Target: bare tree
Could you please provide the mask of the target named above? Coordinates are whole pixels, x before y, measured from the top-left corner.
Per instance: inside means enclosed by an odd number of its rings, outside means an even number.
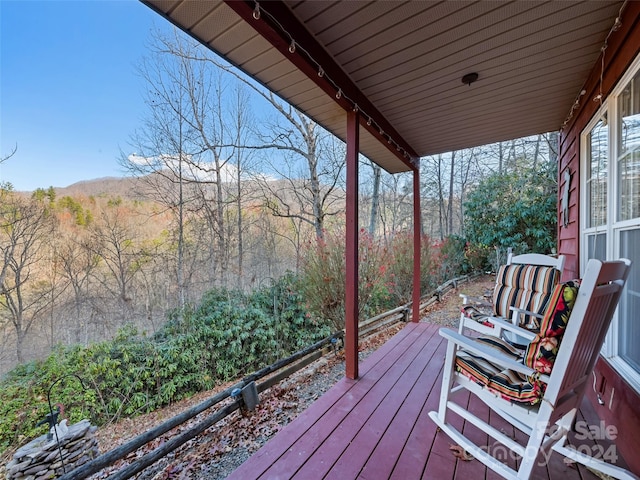
[[[254,196],[253,192],[245,186],[252,172],[252,151],[238,147],[235,151],[235,173],[233,180],[233,188],[232,197],[235,202],[237,259],[237,287],[241,288],[244,284],[245,270],[244,272],[245,250],[244,234],[247,228],[243,211],[245,203],[245,199],[251,201]],[[241,85],[237,85],[233,93],[235,107],[232,112],[235,123],[233,132],[235,137],[234,143],[239,146],[249,142],[250,132],[249,126],[253,123],[254,119],[249,107],[250,100],[247,90]]]
[[[456,151],[451,152],[450,161],[449,184],[449,195],[447,205],[447,220],[448,218],[446,233],[448,235],[453,235],[453,215],[454,193],[454,187],[456,160]]]
[[[248,140],[251,117],[247,95],[238,84],[234,85],[225,80],[224,72],[202,61],[199,47],[177,33],[169,38],[158,34],[154,38],[151,59],[142,64],[140,70],[149,85],[149,103],[151,114],[143,129],[132,141],[132,146],[144,153],[127,157],[124,162],[134,173],[148,181],[149,176],[162,179],[162,189],[156,187],[157,195],[176,214],[178,235],[178,253],[177,280],[180,290],[184,290],[184,280],[189,274],[185,269],[184,234],[187,221],[200,222],[208,227],[211,241],[198,236],[212,261],[210,270],[213,281],[227,285],[231,251],[237,252],[237,284],[241,285],[243,274],[243,261],[242,184],[248,171],[250,154],[241,148]],[[227,221],[233,221],[235,228],[229,228]],[[228,210],[235,207],[235,215]]]
[[[380,199],[381,203],[380,214],[380,218],[384,234],[387,237],[393,236],[397,232],[411,228],[413,224],[412,209],[413,204],[411,199],[412,195],[411,180],[406,174],[396,174],[394,175],[383,173],[381,180],[381,190]]]
[[[273,94],[264,95],[280,115],[269,124],[270,135],[263,135],[264,148],[274,149],[282,152],[283,156],[269,162],[272,171],[282,182],[275,182],[265,178],[262,184],[267,206],[273,215],[288,218],[296,218],[312,227],[317,239],[323,239],[326,218],[344,213],[343,194],[337,189],[343,181],[344,159],[345,151],[343,145],[314,122],[292,107],[281,104]]]
[[[310,119],[292,107],[285,104],[271,93],[241,75],[234,69],[201,50],[186,50],[166,44],[167,48],[175,54],[205,64],[209,69],[212,65],[219,71],[225,71],[248,86],[270,105],[275,111],[276,115],[266,123],[265,129],[254,133],[260,142],[252,145],[244,143],[240,144],[230,143],[225,146],[264,151],[280,152],[282,156],[271,155],[270,165],[272,174],[285,181],[275,184],[270,177],[263,176],[262,184],[266,205],[274,216],[289,218],[297,218],[313,227],[317,239],[322,239],[326,217],[341,214],[343,210],[335,193],[342,180],[345,153],[344,146],[335,138]]]
[[[445,160],[444,155],[440,154],[435,156],[427,157],[420,163],[423,167],[421,172],[423,192],[423,196],[427,199],[432,199],[432,205],[435,201],[437,212],[431,212],[431,214],[437,216],[438,227],[437,236],[442,240],[446,234],[447,224],[448,226],[447,214],[448,210],[446,206],[445,196]]]
[[[76,230],[73,236],[68,235],[64,237],[59,247],[56,251],[56,261],[59,265],[65,282],[70,286],[72,292],[71,305],[66,316],[72,318],[72,323],[67,326],[67,330],[74,335],[69,341],[88,343],[90,338],[89,325],[88,319],[91,318],[91,278],[98,265],[100,257],[92,249],[88,238]]]
[[[120,320],[120,326],[133,320],[135,301],[135,285],[134,281],[144,262],[148,260],[143,249],[138,243],[139,236],[131,224],[136,221],[131,214],[117,205],[113,205],[102,211],[100,221],[91,226],[91,247],[94,254],[98,255],[105,270],[100,280],[103,291],[108,293],[109,304],[114,299],[119,307],[118,312],[113,312],[114,316]]]
[[[368,162],[372,169],[372,188],[371,203],[369,227],[369,232],[373,237],[376,233],[378,220],[379,220],[380,198],[381,174],[382,170],[380,166],[370,161]]]
[[[197,141],[198,135],[191,127],[189,118],[192,92],[185,86],[184,79],[191,67],[182,59],[165,53],[160,40],[156,38],[157,45],[152,47],[150,56],[142,60],[137,70],[148,86],[145,99],[149,110],[142,128],[133,135],[130,143],[137,152],[132,155],[121,155],[121,163],[131,173],[141,179],[147,193],[151,193],[156,200],[167,208],[174,215],[176,239],[175,280],[178,293],[178,304],[183,307],[186,302],[188,288],[185,279],[190,274],[185,271],[185,225],[187,221],[188,204],[194,200],[187,195],[186,184],[195,181],[198,173],[193,160],[203,150]]]
[[[39,268],[45,254],[47,242],[53,234],[55,226],[55,220],[47,203],[34,199],[27,199],[3,186],[0,190],[0,253],[3,263],[0,273],[0,306],[3,316],[8,317],[14,329],[16,337],[16,353],[19,363],[24,361],[24,345],[26,336],[42,313],[49,305],[51,286],[45,282],[39,281]]]
[[[0,157],[0,164],[12,157],[17,151],[17,143],[11,150],[8,154],[2,155],[4,156]]]
[[[460,235],[465,236],[464,227],[464,203],[469,185],[478,179],[482,168],[478,159],[478,149],[472,148],[461,152],[458,171],[458,185],[457,183],[458,196]]]

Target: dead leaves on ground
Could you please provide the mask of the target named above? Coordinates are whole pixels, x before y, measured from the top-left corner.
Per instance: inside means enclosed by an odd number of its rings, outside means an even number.
[[[212,469],[226,456],[239,450],[250,454],[258,450],[262,445],[296,417],[311,401],[319,396],[314,381],[314,376],[310,375],[284,387],[276,386],[260,394],[260,402],[254,412],[244,411],[236,412],[225,418],[199,436],[191,440],[148,470],[156,470],[153,474],[148,471],[140,478],[158,480],[170,480],[200,478],[208,477],[207,470]],[[168,434],[164,441],[201,421],[203,417],[199,416],[182,425]],[[153,449],[149,444],[130,456],[137,458]]]
[[[452,452],[455,457],[464,461],[470,461],[474,459],[472,455],[465,451],[463,447],[456,445],[450,444],[448,449]]]

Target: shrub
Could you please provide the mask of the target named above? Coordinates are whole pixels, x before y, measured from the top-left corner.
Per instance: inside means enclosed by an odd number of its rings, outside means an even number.
[[[336,330],[344,329],[345,304],[345,258],[344,231],[325,232],[324,238],[316,243],[307,245],[301,275],[300,286],[311,314],[316,318],[329,320]],[[358,292],[360,316],[374,315],[387,308],[393,303],[387,286],[386,263],[388,252],[379,242],[373,240],[366,231],[361,230],[359,237],[359,273]]]
[[[438,248],[439,279],[439,283],[455,278],[465,273],[466,260],[465,256],[466,250],[466,243],[463,238],[455,235],[452,235],[445,238]]]
[[[387,281],[393,300],[394,306],[396,306],[410,302],[412,297],[413,285],[413,232],[402,232],[394,235],[388,242],[389,257],[387,273],[388,277]],[[439,278],[435,274],[435,264],[432,257],[431,239],[427,236],[422,234],[421,241],[421,256],[420,260],[421,270],[421,293],[424,294],[437,286]]]
[[[307,310],[302,292],[300,281],[292,272],[288,272],[271,286],[256,290],[251,295],[251,301],[263,310],[272,313],[274,329],[277,334],[277,340],[282,356],[302,349],[314,342],[331,335],[330,326],[328,322],[323,323],[312,317]]]
[[[386,243],[381,240],[375,240],[366,232],[362,230],[359,237],[359,276],[358,289],[360,318],[364,319],[408,302],[412,299],[413,279],[413,234],[409,232],[397,233]],[[326,233],[324,239],[316,244],[309,245],[306,253],[301,276],[301,288],[307,301],[310,312],[316,317],[329,319],[337,330],[344,328],[345,268],[344,234]],[[421,292],[425,293],[437,286],[440,279],[433,256],[430,239],[423,235],[421,245]]]
[[[465,249],[465,256],[464,273],[471,273],[490,270],[492,267],[492,263],[491,259],[493,255],[493,249],[492,249],[485,245],[472,244],[468,242]]]
[[[0,457],[5,449],[46,432],[46,427],[35,428],[36,423],[48,413],[47,394],[52,384],[57,383],[51,393],[51,403],[63,403],[71,423],[88,417],[94,424],[100,425],[123,416],[132,416],[151,411],[214,386],[220,382],[236,378],[265,366],[329,335],[330,327],[307,318],[294,278],[288,275],[273,286],[249,296],[235,290],[215,289],[205,295],[199,305],[174,314],[162,329],[152,337],[147,337],[131,327],[121,329],[114,339],[86,347],[76,346],[57,348],[46,360],[17,367],[0,382]],[[83,379],[81,385],[74,375]]]
[[[555,165],[550,164],[540,168],[521,169],[515,172],[492,175],[482,180],[468,195],[465,204],[465,231],[469,240],[475,244],[504,248],[510,247],[519,253],[534,252],[549,252],[556,245],[557,227],[557,174]]]

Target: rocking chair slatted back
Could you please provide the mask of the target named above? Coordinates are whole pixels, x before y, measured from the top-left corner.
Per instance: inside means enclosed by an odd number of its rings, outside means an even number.
[[[555,363],[545,395],[545,400],[557,407],[571,397],[574,405],[565,404],[560,410],[564,411],[568,408],[578,407],[588,383],[622,291],[629,272],[624,262],[608,262],[604,264],[594,261],[588,264],[575,304],[562,341],[562,345],[569,345],[573,348],[560,348]],[[558,418],[557,411],[553,416],[552,421]]]

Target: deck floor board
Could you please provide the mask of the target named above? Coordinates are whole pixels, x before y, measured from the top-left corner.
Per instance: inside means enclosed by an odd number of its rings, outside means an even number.
[[[427,323],[411,323],[360,364],[359,380],[342,379],[228,477],[229,480],[263,479],[387,479],[480,479],[493,480],[500,477],[476,460],[466,461],[457,459],[450,450],[451,440],[428,418],[428,412],[438,408],[446,343],[438,334],[438,326]],[[568,480],[597,480],[596,476],[585,469],[568,466],[558,454],[553,454],[548,464],[536,467],[533,478],[547,480],[562,478]],[[475,397],[459,391],[455,396],[471,411],[482,419],[489,419],[492,425],[519,439],[522,435]],[[486,434],[453,415],[449,421],[469,436],[485,445],[489,440]],[[513,467],[516,463],[515,458],[505,459]],[[592,412],[587,412],[590,422],[593,417]]]

